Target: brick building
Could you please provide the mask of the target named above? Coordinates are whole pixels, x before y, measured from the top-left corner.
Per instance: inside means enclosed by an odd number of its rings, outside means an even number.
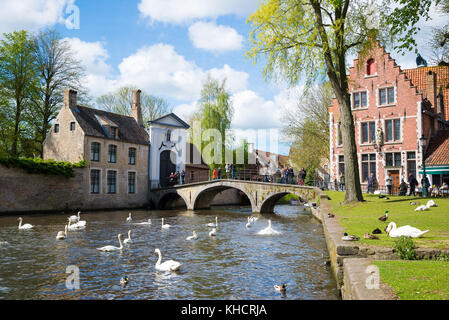
[[[349,69],[349,88],[355,126],[355,135],[362,190],[366,190],[368,178],[371,172],[376,176],[378,183],[381,188],[385,185],[385,178],[388,171],[393,178],[393,186],[398,187],[402,179],[408,182],[408,176],[411,172],[421,183],[422,147],[420,139],[423,135],[428,141],[423,151],[435,144],[436,138],[449,128],[449,89],[447,85],[449,78],[449,67],[445,66],[431,67],[420,67],[412,69],[402,69],[384,48],[377,43],[367,58],[362,61],[360,55],[354,62],[354,66]],[[338,102],[334,99],[333,105],[329,107],[330,145],[330,172],[331,182],[339,181],[340,173],[344,173],[344,159],[339,120],[340,116]],[[431,184],[434,177],[430,176]]]

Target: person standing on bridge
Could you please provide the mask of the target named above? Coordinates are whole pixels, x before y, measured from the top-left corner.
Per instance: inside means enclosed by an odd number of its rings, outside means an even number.
[[[181,172],[180,177],[181,175],[181,184],[185,184],[185,171],[184,168]]]
[[[217,180],[218,176],[218,173],[216,169],[214,169],[213,172],[212,178],[213,180]]]
[[[225,168],[226,174],[226,178],[229,179],[230,177],[230,164],[228,163],[226,163]]]
[[[222,179],[222,171],[221,167],[219,167],[218,172],[218,178],[219,180]]]

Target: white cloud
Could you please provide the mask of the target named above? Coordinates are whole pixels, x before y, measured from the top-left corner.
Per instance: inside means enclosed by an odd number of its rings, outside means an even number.
[[[182,119],[187,122],[188,122],[193,114],[197,109],[197,103],[196,101],[189,104],[183,104],[176,106],[173,108],[173,112],[177,115]]]
[[[64,10],[68,4],[74,4],[74,0],[0,0],[0,34],[20,29],[25,29],[29,31],[36,31],[41,28],[46,27],[50,27],[58,23],[64,23]]]
[[[232,93],[240,91],[246,89],[249,76],[248,73],[232,69],[229,65],[225,64],[222,69],[213,68],[208,71],[211,77],[217,79],[222,80],[226,77],[226,88]]]
[[[178,24],[191,21],[200,18],[215,18],[222,15],[230,15],[245,16],[254,11],[258,6],[260,0],[188,0],[190,1],[182,0],[143,0],[138,4],[138,8],[144,18],[149,18],[151,22],[158,21],[168,23]]]
[[[218,52],[223,52],[227,51],[240,50],[242,46],[243,38],[236,30],[231,27],[222,25],[217,25],[213,22],[196,22],[189,27],[189,37],[195,47],[209,51]]]
[[[105,43],[101,42],[87,42],[83,41],[78,38],[65,38],[64,40],[68,42],[75,54],[76,59],[81,61],[85,67],[88,73],[99,74],[105,75],[109,73],[111,69],[110,65],[107,64],[107,60],[109,59],[109,55],[105,47]]]

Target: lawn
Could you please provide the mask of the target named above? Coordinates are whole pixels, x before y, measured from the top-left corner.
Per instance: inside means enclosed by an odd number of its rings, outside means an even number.
[[[330,198],[329,202],[330,212],[334,213],[340,224],[348,234],[360,237],[359,243],[388,247],[392,247],[395,238],[388,237],[384,230],[389,222],[395,222],[398,228],[404,225],[410,225],[422,230],[430,230],[423,237],[414,239],[415,243],[418,247],[445,248],[449,248],[449,198],[432,198],[439,207],[433,207],[428,211],[423,211],[415,212],[416,205],[410,205],[410,202],[419,202],[425,205],[429,199],[425,199],[418,197],[411,197],[389,196],[388,200],[384,198],[380,200],[378,195],[364,194],[365,202],[345,205],[340,205],[344,200],[344,193],[335,191],[326,191]],[[379,234],[379,240],[369,240],[362,238],[366,231],[370,233],[377,228],[381,229],[383,234]],[[385,222],[379,221],[378,217],[383,216],[387,209],[389,213],[389,219]]]
[[[379,267],[381,281],[389,285],[399,297],[402,300],[449,300],[449,262],[423,260],[417,261],[408,261],[400,260],[398,261],[373,261],[372,263]]]

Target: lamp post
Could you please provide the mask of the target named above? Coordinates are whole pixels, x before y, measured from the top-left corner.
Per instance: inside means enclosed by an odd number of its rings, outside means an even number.
[[[420,139],[422,151],[422,166],[423,170],[422,189],[422,197],[427,197],[428,195],[428,189],[429,185],[426,173],[425,162],[425,149],[427,141],[427,140],[423,134]]]

